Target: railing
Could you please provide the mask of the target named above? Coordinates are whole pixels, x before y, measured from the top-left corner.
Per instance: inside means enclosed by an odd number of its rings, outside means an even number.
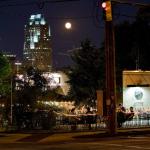
[[[24,118],[24,122],[23,120],[21,127],[20,125],[20,129],[44,129],[45,125],[53,125],[53,130],[58,131],[67,131],[76,130],[80,131],[89,130],[97,130],[106,129],[107,127],[106,125],[108,121],[108,118],[106,117],[102,117],[96,114],[86,114],[72,115],[68,114],[58,113],[55,115],[54,120],[50,119],[51,120],[46,120],[47,116],[47,113],[43,113],[39,118],[37,115],[37,113],[31,120]],[[150,113],[140,113],[134,115],[133,119],[129,120],[127,120],[122,124],[121,128],[133,128],[150,127]],[[7,123],[5,126],[5,120],[2,125],[2,123],[1,122],[0,128],[7,128]],[[50,123],[52,120],[54,124],[50,124]],[[46,130],[47,129],[50,127],[46,126]],[[43,119],[45,124],[43,124]],[[52,116],[49,117],[52,118]],[[17,129],[17,126],[16,127]]]
[[[87,117],[89,117],[88,113],[83,115],[71,115],[65,116],[63,115],[58,117],[57,119],[56,128],[59,129],[63,128],[61,129],[71,130],[71,126],[74,125],[76,125],[76,130],[88,130],[89,128],[89,122],[87,122]],[[121,128],[135,128],[150,127],[150,114],[142,113],[137,115],[135,115],[132,120],[128,120],[123,123]],[[98,130],[107,128],[106,123],[108,121],[107,118],[98,116],[96,114],[92,114],[91,117],[91,127],[90,129]],[[77,121],[73,123],[72,120],[71,122],[72,117],[76,117],[80,120],[75,120]]]
[[[148,113],[138,113],[140,114],[136,114],[133,118],[132,120],[124,122],[123,125],[124,128],[131,128],[136,127],[134,128],[146,127],[150,127],[150,114]]]

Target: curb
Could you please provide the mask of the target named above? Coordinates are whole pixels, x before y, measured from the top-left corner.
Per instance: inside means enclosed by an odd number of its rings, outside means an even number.
[[[143,135],[150,134],[150,128],[146,128],[148,129],[126,129],[118,130],[117,133],[116,133],[112,135],[107,131],[104,133],[98,133],[94,134],[96,133],[91,134],[87,135],[89,134],[85,135],[73,136],[73,138],[82,138],[80,139],[85,138],[106,138],[113,137],[128,136]]]

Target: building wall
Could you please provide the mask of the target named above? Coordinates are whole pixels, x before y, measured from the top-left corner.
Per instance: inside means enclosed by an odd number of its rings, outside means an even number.
[[[63,95],[67,95],[68,92],[70,87],[68,83],[67,84],[68,79],[67,75],[60,71],[56,72],[51,72],[43,73],[43,76],[47,79],[48,83],[48,87],[51,88],[59,87],[58,88],[58,93]]]
[[[150,71],[143,71],[139,70],[137,71],[123,71],[123,104],[126,108],[130,108],[128,107],[133,106],[134,108],[135,109],[139,111],[140,110],[149,110],[150,108]]]

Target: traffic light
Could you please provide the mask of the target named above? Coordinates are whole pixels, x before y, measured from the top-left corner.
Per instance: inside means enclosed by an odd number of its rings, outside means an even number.
[[[109,0],[103,0],[102,4],[103,14],[103,19],[106,21],[112,21],[112,12],[111,1]]]

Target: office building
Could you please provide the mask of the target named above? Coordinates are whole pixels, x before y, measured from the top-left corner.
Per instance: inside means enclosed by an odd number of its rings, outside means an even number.
[[[35,67],[44,72],[51,71],[52,65],[52,54],[51,41],[51,37],[50,28],[46,21],[45,22],[44,16],[40,14],[35,14],[37,15],[31,15],[29,19],[29,22],[25,25],[24,38],[24,48],[23,52],[24,66],[27,68],[31,66]]]

